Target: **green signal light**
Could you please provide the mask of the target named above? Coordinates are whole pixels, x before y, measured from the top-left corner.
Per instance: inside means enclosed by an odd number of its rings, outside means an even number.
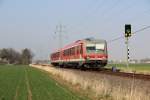
[[[125,24],[125,37],[131,37],[131,25],[129,24]]]

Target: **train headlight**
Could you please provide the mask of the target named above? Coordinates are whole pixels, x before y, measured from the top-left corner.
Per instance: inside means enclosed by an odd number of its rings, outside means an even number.
[[[90,58],[88,55],[87,58]]]
[[[90,60],[90,57],[88,56],[85,58],[88,60]]]

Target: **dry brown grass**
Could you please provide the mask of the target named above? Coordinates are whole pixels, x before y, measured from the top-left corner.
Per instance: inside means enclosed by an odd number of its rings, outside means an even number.
[[[72,86],[79,87],[83,90],[86,91],[88,91],[86,95],[91,95],[88,97],[95,98],[92,100],[150,100],[150,82],[148,81],[135,80],[134,78],[132,79],[124,78],[116,76],[105,75],[103,74],[93,73],[89,72],[72,70],[68,69],[63,69],[46,66],[42,67],[43,66],[32,65],[32,67],[34,67],[47,71],[56,76],[62,79],[66,82],[66,81],[72,85]]]

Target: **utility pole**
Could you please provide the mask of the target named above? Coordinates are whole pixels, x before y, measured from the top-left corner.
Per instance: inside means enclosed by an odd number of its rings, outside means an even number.
[[[125,24],[125,35],[126,43],[125,41],[127,53],[127,57],[126,64],[128,68],[129,66],[130,57],[129,54],[129,37],[131,37],[131,25],[129,24]]]
[[[56,35],[58,32],[58,42],[59,44],[58,45],[60,49],[62,48],[63,44],[63,39],[62,41],[63,34],[62,36],[64,25],[60,24],[61,25],[57,25],[56,28],[56,33],[55,31]]]

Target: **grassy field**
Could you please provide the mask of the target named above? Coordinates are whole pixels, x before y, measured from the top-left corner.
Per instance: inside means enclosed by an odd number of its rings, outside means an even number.
[[[150,64],[130,64],[128,68],[127,69],[126,64],[108,64],[107,67],[110,68],[113,66],[115,66],[123,71],[134,71],[144,73],[150,73]]]
[[[75,90],[84,95],[90,98],[92,99],[90,100],[150,100],[150,83],[149,81],[145,81],[128,78],[104,74],[91,72],[87,71],[76,70],[60,68],[57,68],[49,66],[31,65],[33,67],[38,68],[45,71],[49,72],[51,76],[52,76],[59,81],[60,81],[66,84],[68,83],[70,85],[67,87],[72,87],[73,89],[71,90]]]
[[[72,92],[68,89],[58,83],[51,78],[50,78],[48,74],[39,70],[35,68],[32,68],[28,66],[8,65],[0,65],[0,100],[88,100],[86,99],[85,99]]]

